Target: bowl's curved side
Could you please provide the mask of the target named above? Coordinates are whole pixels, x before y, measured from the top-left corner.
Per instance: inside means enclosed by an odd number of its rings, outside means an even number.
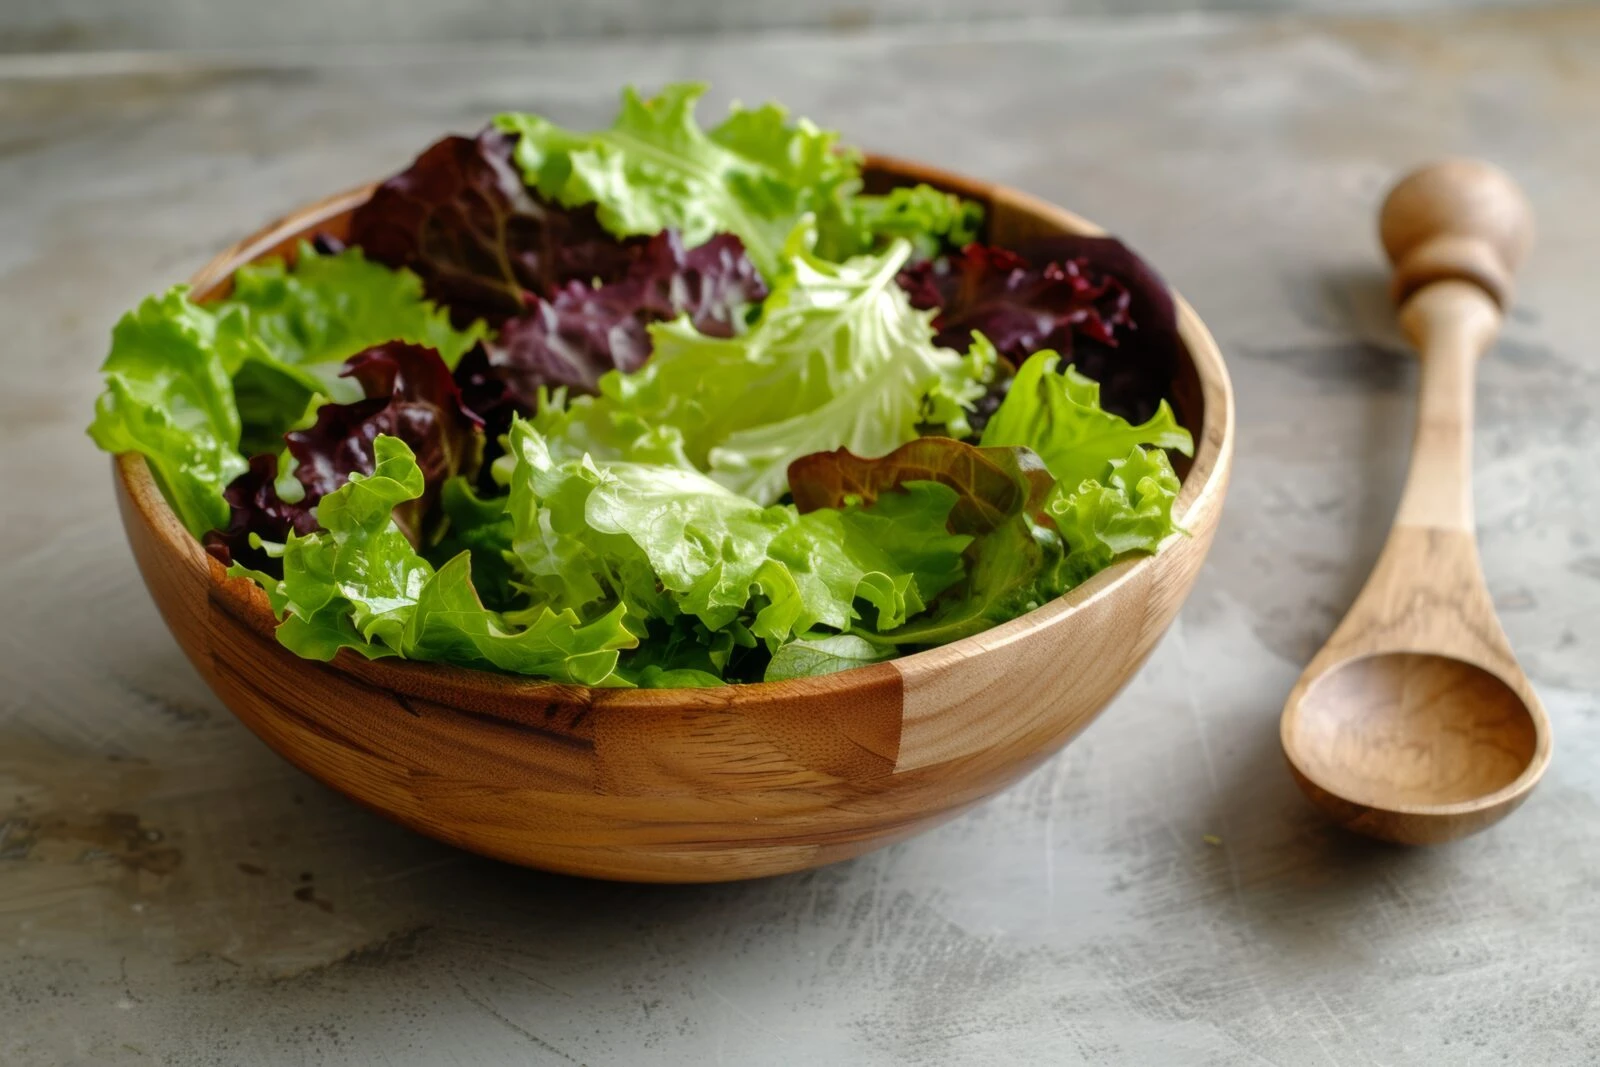
[[[897,769],[903,771],[1008,750],[1019,753],[1044,747],[1053,752],[1084,727],[1139,668],[1186,598],[1210,547],[1231,473],[1234,411],[1231,385],[1222,356],[1208,330],[1187,302],[1176,296],[1179,331],[1193,371],[1198,396],[1179,398],[1199,419],[1195,453],[1174,512],[1186,535],[1173,538],[1155,556],[1119,563],[1052,604],[955,644],[895,661],[906,694]],[[997,188],[990,193],[990,216],[1007,241],[1022,241],[1056,232],[1103,232],[1069,212],[1011,189]]]
[[[118,501],[137,563],[170,629],[210,686],[246,725],[297,766],[370,808],[440,840],[513,862],[589,876],[654,881],[712,881],[780,873],[844,859],[919,831],[996,792],[1047,758],[1087,724],[1139,667],[1191,587],[1216,526],[1232,460],[1232,396],[1220,355],[1200,320],[1180,300],[1180,326],[1199,394],[1191,403],[1202,424],[1178,509],[1189,536],[1173,540],[1156,556],[1116,565],[1056,602],[984,634],[903,659],[828,677],[716,690],[666,691],[586,690],[437,665],[366,661],[346,653],[330,665],[299,659],[276,642],[265,598],[248,580],[230,580],[179,523],[139,456],[115,460]],[[995,237],[1008,241],[1046,232],[1100,232],[1082,219],[1019,193],[892,161],[873,161],[880,177],[930,181],[987,203]],[[330,198],[267,228],[213,261],[193,279],[198,296],[216,295],[242,262],[289,249],[300,235],[322,230],[341,236],[350,210],[369,195],[370,186]]]

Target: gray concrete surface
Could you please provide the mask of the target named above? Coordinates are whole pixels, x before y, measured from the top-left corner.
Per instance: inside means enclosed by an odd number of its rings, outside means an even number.
[[[1196,12],[1422,11],[1548,6],[1550,0],[802,0],[424,0],[148,0],[8,0],[0,6],[0,52],[75,51],[114,49],[216,49],[314,45],[433,44],[445,41],[528,41],[578,37],[651,37],[664,33],[699,35],[780,28],[822,27],[848,31],[877,26],[960,23],[1047,16],[1124,17]]]
[[[1600,235],[1600,13],[1395,20],[1158,21],[1093,29],[1045,22],[1020,30],[489,49],[431,55],[264,55],[251,64],[158,59],[78,77],[0,61],[0,992],[0,1064],[444,1065],[541,1064],[1594,1064],[1600,1057],[1600,476],[1594,463],[1600,384],[1595,328]],[[184,276],[216,249],[301,201],[396,167],[443,129],[470,129],[499,107],[534,107],[576,124],[604,120],[619,82],[711,77],[719,100],[776,96],[866,145],[1010,181],[1111,225],[1154,259],[1206,317],[1230,360],[1239,396],[1239,456],[1228,511],[1200,585],[1144,672],[1080,741],[1016,788],[942,830],[857,861],[797,877],[703,889],[589,884],[483,862],[389,826],[286,767],[230,717],[181,658],[140,586],[114,512],[106,463],[82,437],[110,324],[138,296]],[[1544,225],[1515,316],[1482,371],[1478,479],[1484,565],[1507,629],[1553,716],[1558,753],[1544,785],[1513,819],[1487,835],[1428,852],[1378,847],[1328,830],[1298,798],[1276,751],[1276,713],[1295,675],[1357,590],[1398,496],[1415,370],[1396,342],[1372,233],[1375,202],[1397,170],[1440,152],[1483,153],[1522,178]]]

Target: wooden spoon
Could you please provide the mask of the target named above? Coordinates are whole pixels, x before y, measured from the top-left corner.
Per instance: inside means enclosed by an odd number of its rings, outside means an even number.
[[[1473,393],[1476,360],[1492,344],[1511,296],[1511,278],[1531,244],[1531,211],[1522,193],[1506,175],[1481,161],[1449,160],[1413,172],[1391,191],[1381,211],[1381,238],[1394,268],[1393,290],[1403,329],[1422,356],[1419,417],[1405,489],[1390,534],[1371,576],[1343,621],[1297,682],[1281,715],[1281,741],[1294,776],[1311,799],[1351,830],[1396,842],[1418,844],[1443,842],[1485,828],[1514,810],[1538,781],[1551,756],[1548,717],[1510,649],[1482,577],[1474,531],[1471,485]]]

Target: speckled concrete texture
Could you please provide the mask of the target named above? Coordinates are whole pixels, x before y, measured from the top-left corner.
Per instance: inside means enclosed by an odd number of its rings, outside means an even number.
[[[1193,13],[1431,11],[1550,6],[1552,0],[981,0],[689,0],[337,0],[272,0],[7,0],[0,8],[0,52],[250,48],[314,45],[346,46],[555,40],[575,38],[653,37],[665,33],[738,33],[776,29],[821,28],[844,32],[906,25],[980,23],[1029,17],[1119,18]]]
[[[1600,339],[1600,11],[1391,19],[1166,20],[959,30],[390,53],[268,52],[245,60],[148,57],[80,69],[0,62],[0,900],[0,1064],[563,1064],[1590,1064],[1600,1061],[1600,489]],[[1102,221],[1150,256],[1205,316],[1229,359],[1239,397],[1238,459],[1227,513],[1199,586],[1146,669],[1086,735],[1015,789],[937,832],[812,874],[707,889],[587,884],[479,861],[386,824],[283,765],[214,701],[160,624],[123,545],[104,460],[83,436],[109,328],[121,310],[296,203],[396,168],[444,129],[470,130],[501,107],[534,108],[576,125],[604,122],[622,80],[649,86],[684,76],[712,79],[716,101],[776,97],[871,147],[1010,182]],[[1446,151],[1499,160],[1525,183],[1543,228],[1514,316],[1481,373],[1477,503],[1485,570],[1511,639],[1552,713],[1558,754],[1545,782],[1519,814],[1489,834],[1428,852],[1381,847],[1328,830],[1300,800],[1277,752],[1276,716],[1293,678],[1357,591],[1399,493],[1415,376],[1387,309],[1372,219],[1384,186],[1401,168]]]

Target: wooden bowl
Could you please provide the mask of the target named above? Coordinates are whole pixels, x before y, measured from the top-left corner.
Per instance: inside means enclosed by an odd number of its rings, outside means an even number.
[[[364,659],[347,651],[329,664],[301,659],[277,643],[265,595],[247,580],[230,580],[170,510],[141,456],[117,456],[114,479],[127,536],[146,584],[179,645],[219,698],[253,731],[292,764],[368,807],[423,834],[484,855],[553,871],[618,880],[707,883],[791,872],[852,857],[930,828],[1014,782],[1074,738],[1137,670],[1188,594],[1216,529],[1231,466],[1233,403],[1224,362],[1202,322],[1180,298],[1178,322],[1187,357],[1174,384],[1177,412],[1197,439],[1175,512],[1189,536],[1173,538],[1157,555],[1116,564],[1061,599],[989,631],[931,651],[826,677],[705,690],[591,690],[439,665]],[[1004,245],[1047,234],[1102,232],[1075,215],[1015,191],[877,157],[867,171],[876,184],[924,180],[986,204],[991,240]],[[371,194],[369,185],[307,206],[221,254],[192,279],[197,300],[221,295],[236,267],[267,255],[288,253],[298,238],[322,231],[341,236],[352,210]]]

